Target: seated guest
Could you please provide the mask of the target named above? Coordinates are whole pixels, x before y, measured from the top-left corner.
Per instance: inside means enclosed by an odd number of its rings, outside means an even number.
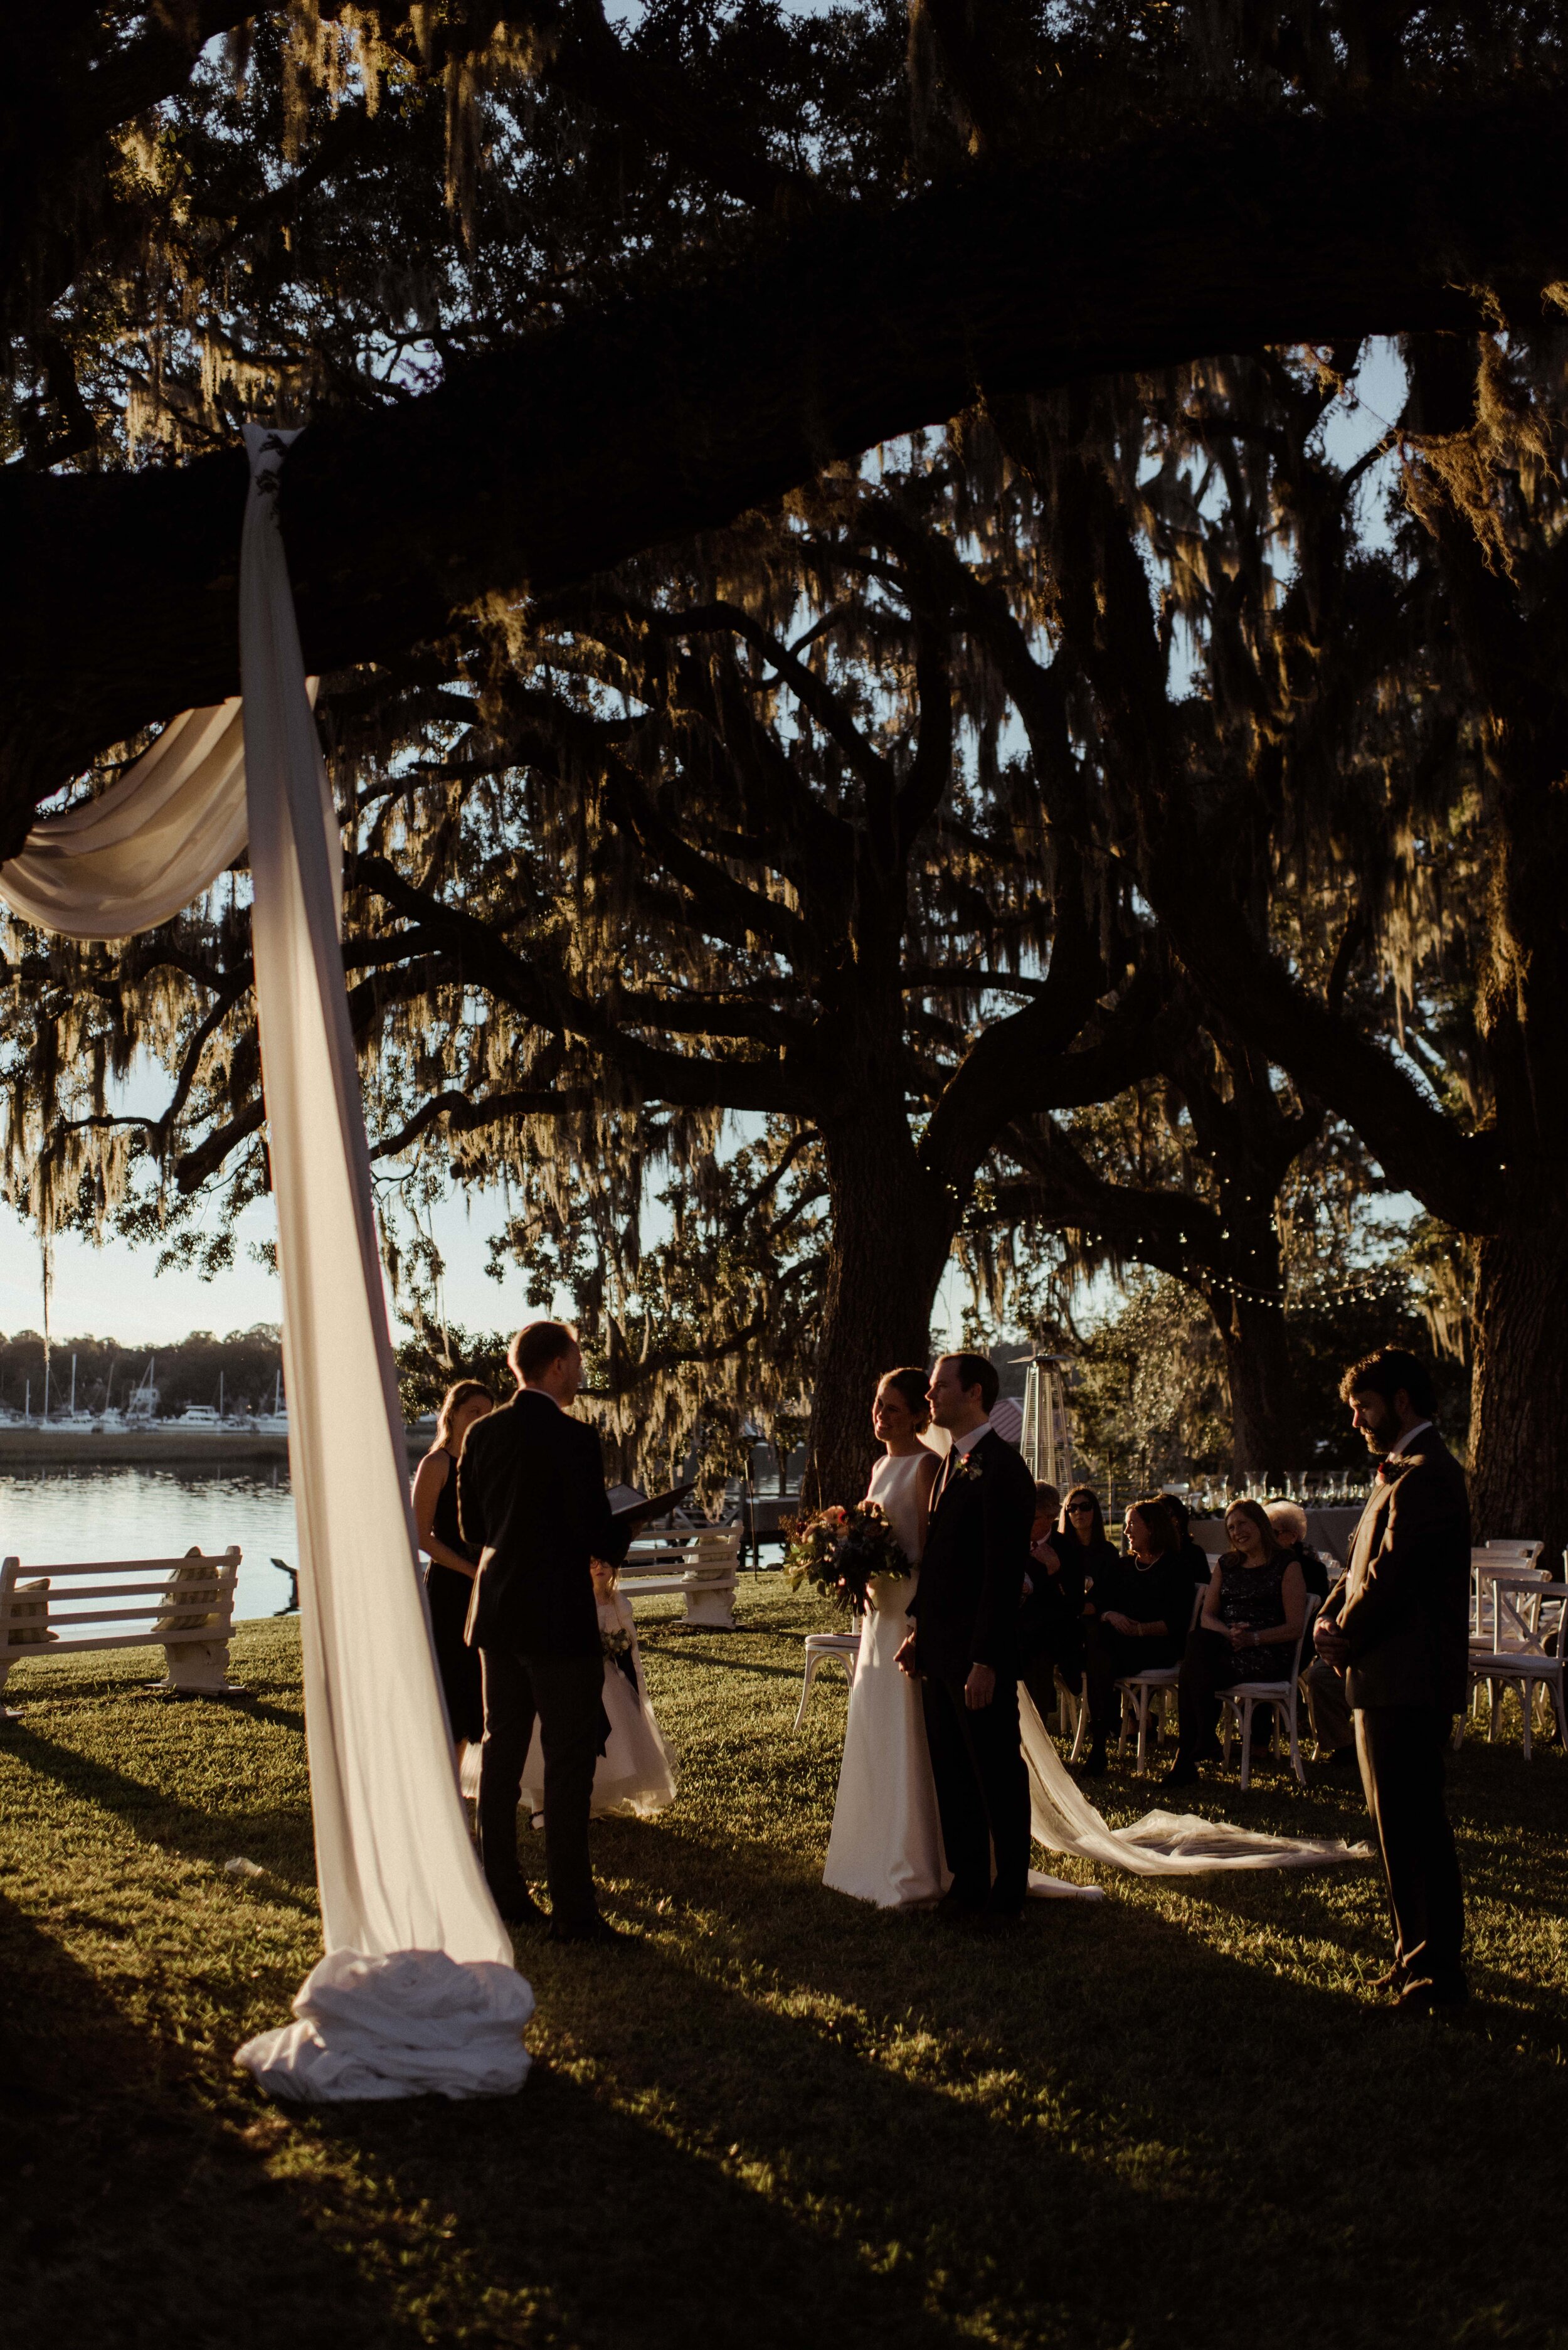
[[[1055,1704],[1055,1676],[1059,1673],[1068,1690],[1077,1694],[1082,1683],[1082,1618],[1085,1577],[1083,1547],[1066,1543],[1055,1531],[1061,1503],[1056,1487],[1037,1482],[1035,1515],[1031,1532],[1029,1568],[1019,1620],[1020,1648],[1023,1662],[1023,1679],[1044,1721]]]
[[[1344,1773],[1354,1773],[1357,1769],[1353,1720],[1345,1697],[1345,1676],[1315,1656],[1306,1666],[1302,1678],[1315,1742],[1315,1758]],[[1287,1501],[1269,1503],[1267,1512],[1278,1541],[1302,1565],[1306,1591],[1322,1601],[1345,1571],[1337,1561],[1324,1559],[1305,1540],[1307,1516],[1300,1505]]]
[[[1217,1560],[1199,1620],[1185,1648],[1179,1690],[1180,1732],[1178,1760],[1164,1783],[1168,1785],[1189,1784],[1197,1780],[1199,1762],[1220,1759],[1217,1740],[1218,1690],[1243,1681],[1285,1680],[1304,1617],[1305,1590],[1301,1564],[1278,1544],[1263,1505],[1249,1498],[1231,1503],[1225,1521],[1229,1548]]]
[[[1085,1595],[1085,1613],[1096,1574],[1115,1567],[1118,1554],[1107,1537],[1098,1498],[1091,1488],[1082,1485],[1070,1489],[1063,1504],[1054,1547],[1063,1562],[1064,1571],[1081,1580]]]
[[[1327,1562],[1307,1541],[1307,1517],[1300,1504],[1286,1500],[1269,1503],[1266,1512],[1278,1544],[1301,1565],[1306,1592],[1322,1601],[1327,1596],[1331,1580],[1344,1570]]]
[[[1175,1523],[1160,1497],[1148,1497],[1130,1506],[1125,1518],[1128,1555],[1121,1558],[1113,1554],[1096,1569],[1085,1630],[1085,1657],[1090,1704],[1091,1750],[1085,1767],[1087,1776],[1103,1775],[1116,1679],[1143,1671],[1174,1665],[1180,1658],[1197,1586],[1181,1557]]]
[[[1163,1491],[1160,1496],[1176,1523],[1179,1553],[1191,1575],[1194,1586],[1209,1583],[1212,1567],[1212,1556],[1191,1536],[1189,1513],[1185,1498],[1170,1491]]]

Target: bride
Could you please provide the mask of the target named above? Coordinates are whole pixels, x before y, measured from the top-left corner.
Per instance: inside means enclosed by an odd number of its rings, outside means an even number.
[[[824,1878],[826,1886],[886,1908],[935,1900],[948,1885],[919,1683],[899,1670],[894,1659],[909,1627],[906,1611],[915,1589],[940,1458],[919,1440],[929,1422],[924,1370],[906,1367],[884,1376],[876,1392],[871,1422],[886,1453],[873,1469],[867,1498],[880,1503],[917,1575],[872,1582],[851,1690],[846,1741]]]

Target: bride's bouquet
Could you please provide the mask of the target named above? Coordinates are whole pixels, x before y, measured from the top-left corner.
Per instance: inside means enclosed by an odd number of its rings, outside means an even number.
[[[836,1605],[863,1613],[868,1603],[868,1588],[873,1579],[907,1577],[913,1568],[879,1503],[866,1500],[848,1508],[835,1504],[794,1523],[784,1553],[784,1575],[792,1591],[807,1582]]]

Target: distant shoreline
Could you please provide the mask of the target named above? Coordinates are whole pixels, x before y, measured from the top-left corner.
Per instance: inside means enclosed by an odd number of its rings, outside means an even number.
[[[239,1427],[185,1427],[174,1419],[145,1428],[103,1430],[45,1428],[42,1423],[0,1426],[0,1475],[9,1466],[91,1465],[120,1467],[182,1463],[216,1467],[269,1462],[287,1464],[287,1434],[278,1431],[249,1432]],[[433,1440],[433,1428],[404,1429],[405,1441],[410,1457],[421,1456]]]

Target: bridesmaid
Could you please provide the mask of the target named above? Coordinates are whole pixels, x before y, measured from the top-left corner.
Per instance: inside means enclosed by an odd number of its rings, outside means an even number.
[[[429,1557],[425,1581],[436,1659],[451,1731],[460,1765],[465,1746],[480,1744],[484,1728],[480,1654],[465,1643],[464,1630],[478,1559],[462,1541],[457,1512],[457,1463],[468,1429],[493,1410],[494,1399],[483,1383],[467,1378],[450,1386],[440,1406],[434,1443],[415,1471],[411,1493],[420,1549]]]
[[[906,1610],[918,1579],[913,1575],[873,1584],[852,1684],[845,1747],[824,1880],[829,1887],[886,1908],[937,1899],[947,1881],[919,1685],[897,1668],[896,1654],[909,1627]],[[880,1503],[906,1555],[918,1571],[928,1528],[931,1492],[940,1463],[920,1439],[929,1420],[924,1371],[910,1367],[889,1373],[877,1384],[872,1424],[886,1451],[873,1469],[867,1498]]]

